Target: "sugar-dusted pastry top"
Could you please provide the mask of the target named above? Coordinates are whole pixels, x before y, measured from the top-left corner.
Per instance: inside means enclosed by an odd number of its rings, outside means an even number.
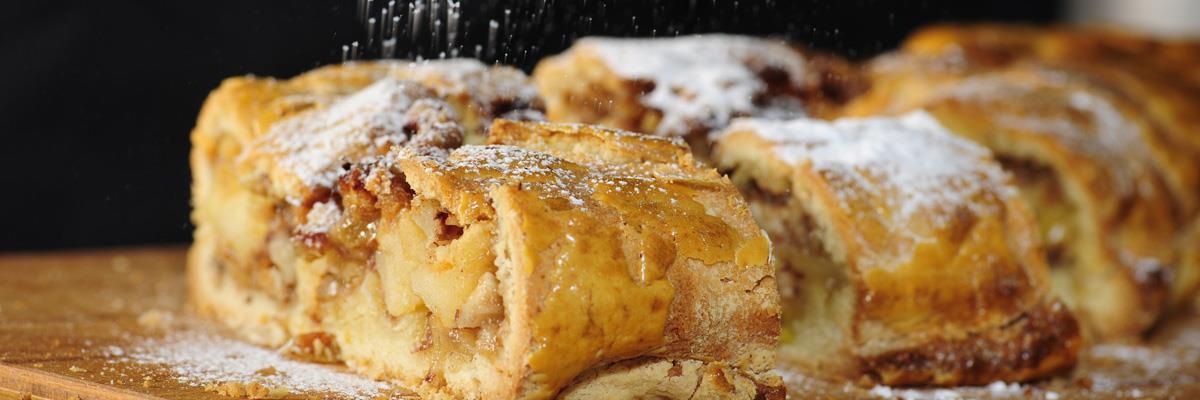
[[[235,152],[251,145],[258,137],[264,135],[278,121],[309,110],[327,108],[383,79],[410,81],[426,88],[419,96],[439,99],[450,105],[455,119],[462,125],[463,141],[481,143],[484,139],[485,129],[492,119],[502,116],[540,119],[541,103],[534,88],[523,73],[510,67],[486,65],[476,60],[452,59],[416,62],[394,61],[353,62],[319,68],[286,80],[248,76],[226,79],[202,111],[193,140],[209,142],[230,139],[240,148],[226,146],[224,151]],[[364,99],[357,104],[368,108],[370,99]]]
[[[429,87],[439,96],[456,106],[461,114],[470,114],[462,111],[469,108],[473,114],[494,118],[516,111],[537,111],[542,108],[536,89],[521,71],[508,66],[488,65],[473,59],[448,59],[449,60],[409,61],[390,60],[386,61],[354,62],[320,68],[306,73],[292,80],[297,85],[318,88],[327,88],[332,91],[359,88],[386,77],[415,81]],[[490,121],[476,120],[463,121],[468,130],[482,129]]]
[[[800,114],[804,111],[795,104],[759,104],[755,101],[766,94],[768,85],[759,74],[766,70],[774,70],[793,87],[804,87],[809,73],[806,58],[782,41],[730,35],[705,35],[687,37],[656,39],[584,38],[576,45],[594,52],[614,73],[625,78],[653,82],[653,89],[642,97],[643,104],[661,111],[663,115],[656,133],[675,137],[690,132],[693,121],[700,121],[710,129],[719,127],[735,116],[771,114],[788,115]]]
[[[852,253],[859,268],[888,268],[898,260],[916,259],[923,243],[936,242],[946,230],[961,222],[964,212],[980,216],[993,216],[1003,211],[1005,201],[1016,194],[1006,176],[984,148],[953,136],[928,114],[917,112],[897,118],[842,119],[831,122],[806,119],[779,121],[756,119],[738,119],[725,132],[725,136],[754,135],[750,140],[766,142],[774,157],[792,166],[810,169],[829,185],[824,189],[830,192],[858,232],[854,241],[861,251]],[[721,138],[727,143],[746,138]]]
[[[554,121],[594,123],[661,136],[685,137],[701,155],[707,152],[707,134],[725,126],[732,118],[742,116],[784,117],[828,113],[859,87],[857,76],[847,62],[831,56],[804,51],[781,40],[722,34],[707,34],[668,38],[639,39],[595,37],[580,39],[565,53],[541,61],[533,74],[546,102],[549,118]]]
[[[530,201],[521,206],[543,205],[546,213],[563,213],[581,218],[610,220],[619,223],[638,223],[648,245],[665,245],[670,249],[647,249],[644,253],[701,260],[706,263],[733,262],[745,267],[765,263],[768,249],[762,231],[746,219],[747,210],[722,197],[735,195],[735,189],[713,169],[698,166],[684,145],[677,141],[582,125],[521,122],[497,120],[492,128],[491,144],[453,149],[401,148],[394,157],[418,192],[435,193],[462,220],[494,218],[495,208],[488,205],[497,192],[511,188]],[[661,259],[647,258],[638,262],[647,276],[660,276],[665,265],[657,264]],[[603,226],[575,225],[580,234],[604,230]]]
[[[384,78],[354,94],[331,101],[328,107],[311,109],[274,123],[265,133],[254,141],[240,159],[247,169],[247,175],[267,174],[271,193],[297,206],[322,189],[331,189],[340,176],[349,170],[348,165],[382,155],[393,146],[410,145],[445,147],[456,147],[462,143],[462,130],[451,107],[426,87],[415,82]]]

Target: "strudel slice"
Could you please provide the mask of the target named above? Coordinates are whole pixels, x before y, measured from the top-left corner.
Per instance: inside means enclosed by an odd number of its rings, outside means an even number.
[[[906,40],[903,54],[928,58],[958,58],[961,63],[978,67],[1000,67],[1032,60],[1059,68],[1073,80],[1086,80],[1093,86],[1129,100],[1131,108],[1152,124],[1153,145],[1155,166],[1161,173],[1185,217],[1193,216],[1200,205],[1200,157],[1200,122],[1195,110],[1200,110],[1200,84],[1185,84],[1187,72],[1200,77],[1200,45],[1190,44],[1195,50],[1185,51],[1186,43],[1137,36],[1123,32],[1090,28],[1040,28],[998,25],[962,26],[950,25],[925,28]]]
[[[384,78],[349,96],[332,96],[296,112],[285,92],[291,83],[251,80],[228,82],[211,97],[195,133],[195,242],[189,254],[189,280],[193,303],[200,312],[216,317],[250,340],[315,360],[340,362],[368,376],[398,380],[428,397],[505,399],[665,397],[782,398],[782,382],[771,373],[779,327],[778,296],[770,263],[770,243],[729,181],[710,169],[699,167],[682,143],[581,126],[497,121],[490,129],[490,146],[459,145],[466,127],[443,93],[420,83]]]
[[[1088,26],[1036,26],[993,24],[940,24],[919,29],[902,44],[903,51],[914,54],[952,56],[974,63],[1003,64],[1018,60],[1033,59],[1095,65],[1105,68],[1140,70],[1148,68],[1142,78],[1153,79],[1167,78],[1182,86],[1200,87],[1200,43],[1192,39],[1176,39],[1147,36],[1110,27]]]
[[[811,375],[836,379],[856,379],[887,384],[959,385],[1037,379],[1072,366],[1082,340],[1073,315],[1051,295],[1048,273],[1033,218],[1007,176],[986,149],[947,133],[929,114],[915,113],[896,118],[844,119],[828,122],[806,119],[784,121],[739,118],[715,141],[714,158],[746,195],[752,211],[773,239],[783,308],[784,325],[779,352],[781,366],[801,369]]]
[[[733,117],[744,116],[780,117],[827,114],[858,90],[856,75],[848,63],[834,57],[803,51],[782,41],[739,36],[713,34],[673,38],[648,39],[586,38],[579,41],[565,53],[542,60],[534,71],[534,79],[546,102],[548,116],[551,121],[592,123],[667,137],[683,137],[697,154],[703,158],[708,152],[708,134],[727,125]]]
[[[1098,340],[1141,334],[1151,327],[1163,314],[1171,298],[1182,304],[1200,282],[1188,263],[1181,263],[1175,241],[1188,217],[1188,201],[1173,195],[1171,181],[1183,182],[1189,168],[1185,147],[1169,140],[1150,114],[1142,112],[1137,101],[1074,70],[1032,63],[1022,63],[995,69],[978,70],[949,77],[937,72],[910,69],[895,63],[875,77],[883,83],[849,107],[849,112],[864,115],[924,108],[953,132],[989,148],[1005,168],[1013,174],[1020,192],[1036,213],[1040,236],[1045,244],[1056,289]],[[924,89],[893,98],[889,93],[915,85]]]

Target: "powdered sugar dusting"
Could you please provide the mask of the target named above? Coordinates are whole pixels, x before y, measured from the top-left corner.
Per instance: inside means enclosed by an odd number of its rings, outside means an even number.
[[[584,157],[567,160],[551,153],[510,145],[469,145],[451,150],[419,151],[401,148],[399,158],[415,158],[424,165],[426,173],[455,176],[460,190],[483,193],[501,185],[518,184],[522,190],[538,194],[540,198],[565,200],[571,206],[586,212],[593,204],[593,195],[600,191],[626,192],[635,195],[652,192],[661,195],[674,196],[667,189],[659,184],[660,180],[675,178],[687,179],[687,174],[660,164],[611,163],[601,159],[589,160]],[[627,135],[627,133],[612,131],[613,135]]]
[[[383,79],[352,95],[342,99],[327,108],[303,113],[274,124],[261,140],[259,149],[262,153],[277,158],[277,183],[288,187],[288,182],[294,178],[306,187],[331,186],[344,171],[341,165],[381,154],[388,147],[405,143],[409,138],[405,128],[409,124],[426,125],[440,121],[445,131],[457,131],[458,127],[452,123],[453,118],[428,114],[454,115],[449,106],[434,97],[433,93],[419,84],[391,79]]]
[[[438,173],[449,173],[471,177],[477,185],[476,190],[485,191],[493,187],[508,183],[518,183],[529,189],[550,197],[563,198],[575,206],[583,206],[594,190],[587,183],[590,178],[594,177],[594,171],[558,158],[548,154],[508,145],[488,145],[486,146],[464,146],[448,153],[432,152],[419,156],[428,166],[428,171]]]
[[[128,360],[143,364],[167,366],[181,383],[198,387],[212,384],[229,383],[257,383],[266,387],[286,388],[292,393],[325,393],[347,398],[373,398],[384,394],[392,388],[388,383],[375,381],[349,373],[338,371],[328,366],[291,360],[275,352],[235,340],[196,331],[184,331],[170,334],[160,339],[148,339],[126,350]],[[265,374],[260,371],[272,369],[273,373]]]
[[[749,131],[774,143],[776,152],[784,161],[797,165],[809,163],[828,179],[846,183],[836,185],[844,205],[853,203],[847,199],[857,194],[852,191],[874,194],[869,197],[884,199],[892,213],[893,223],[900,227],[917,214],[950,214],[958,207],[966,206],[976,213],[983,215],[995,212],[992,206],[971,200],[987,190],[1006,196],[1015,195],[1014,189],[1007,183],[1007,176],[996,163],[990,161],[991,155],[986,149],[950,134],[935,119],[923,112],[914,112],[898,118],[843,119],[831,122],[808,119],[781,121],[754,119],[737,119],[726,132]],[[945,222],[935,217],[934,223]]]
[[[729,35],[714,34],[662,39],[633,39],[589,38],[579,41],[582,45],[594,50],[616,74],[625,78],[653,82],[655,88],[640,99],[644,105],[661,111],[663,115],[655,134],[671,136],[683,136],[698,128],[712,130],[723,126],[735,116],[771,115],[775,117],[792,117],[803,115],[802,105],[797,103],[756,104],[768,87],[758,74],[769,67],[786,74],[792,85],[801,87],[807,67],[804,56],[779,41]]]
[[[312,207],[306,216],[306,222],[297,228],[298,232],[309,234],[326,233],[335,226],[341,217],[341,212],[337,204],[332,200],[328,200],[324,202],[314,203]]]

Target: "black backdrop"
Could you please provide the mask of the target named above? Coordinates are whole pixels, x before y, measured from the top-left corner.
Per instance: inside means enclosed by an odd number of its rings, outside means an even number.
[[[338,1],[49,1],[19,0],[0,7],[0,192],[0,251],[186,242],[190,239],[189,206],[188,134],[204,96],[225,76],[244,74],[287,76],[341,60],[341,45],[365,38],[354,0]],[[680,1],[528,0],[463,0],[464,46],[486,42],[488,18],[502,19],[503,8],[514,9],[514,22],[533,19],[502,46],[512,50],[506,60],[530,69],[538,54],[558,52],[572,37],[584,34],[641,36],[710,31],[781,35],[859,59],[893,47],[911,28],[934,21],[1051,21],[1059,18],[1061,3],[1050,1],[994,1],[684,0]],[[550,9],[537,18],[528,10]]]

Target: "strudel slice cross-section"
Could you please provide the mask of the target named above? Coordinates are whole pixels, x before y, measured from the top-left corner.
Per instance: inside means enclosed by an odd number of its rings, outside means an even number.
[[[542,60],[534,71],[534,79],[546,102],[550,121],[593,123],[650,134],[687,139],[696,154],[703,157],[708,153],[708,134],[725,127],[732,118],[740,116],[764,116],[778,118],[803,115],[826,115],[858,90],[856,75],[848,63],[834,57],[801,50],[783,41],[733,35],[711,34],[684,37],[651,39],[586,38],[579,41],[563,54]]]
[[[347,363],[354,370],[375,377],[396,379],[428,396],[501,399],[522,398],[726,397],[731,398],[782,397],[781,381],[770,373],[779,326],[778,295],[769,261],[770,243],[728,180],[694,162],[686,147],[677,142],[588,127],[499,121],[490,129],[492,145],[457,147],[464,129],[441,93],[422,84],[385,78],[357,92],[279,119],[269,112],[274,106],[236,107],[231,104],[274,104],[271,92],[245,91],[261,82],[239,82],[213,94],[197,128],[195,242],[189,256],[189,280],[194,305],[251,340],[319,360]],[[208,139],[239,134],[250,136],[238,146]],[[262,133],[246,132],[246,121],[262,121]]]
[[[779,354],[781,366],[797,368],[813,375],[837,379],[861,379],[888,384],[956,385],[1037,379],[1072,366],[1081,340],[1074,316],[1051,295],[1046,262],[1037,237],[1035,221],[1004,172],[985,149],[948,133],[928,114],[916,113],[896,118],[845,119],[828,122],[804,119],[787,121],[738,119],[715,142],[714,159],[744,192],[755,215],[773,239],[785,321]]]

